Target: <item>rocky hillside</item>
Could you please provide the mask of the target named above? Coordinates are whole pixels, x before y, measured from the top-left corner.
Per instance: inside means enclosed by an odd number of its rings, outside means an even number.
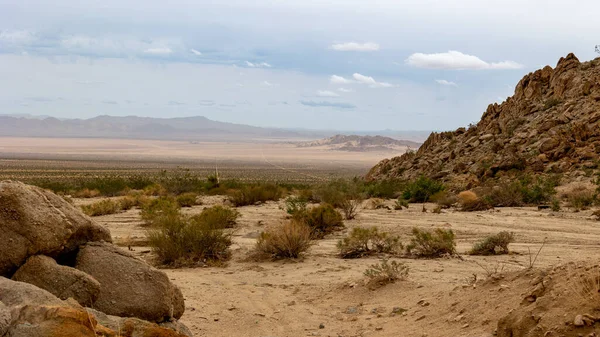
[[[390,137],[378,136],[340,135],[339,134],[331,137],[315,141],[298,143],[298,147],[327,147],[332,150],[365,152],[366,151],[394,151],[403,150],[407,147],[412,148],[418,148],[421,144],[416,142],[404,140],[398,140]]]
[[[452,185],[470,188],[488,179],[500,177],[516,170],[535,174],[552,173],[564,173],[564,177],[570,180],[597,168],[600,149],[600,58],[582,64],[573,53],[559,60],[555,68],[548,66],[527,75],[517,84],[514,95],[501,104],[490,104],[477,125],[446,132],[433,133],[416,152],[409,152],[399,157],[383,160],[370,171],[367,178],[377,180],[389,178],[403,178],[410,179],[423,175],[446,181]]]

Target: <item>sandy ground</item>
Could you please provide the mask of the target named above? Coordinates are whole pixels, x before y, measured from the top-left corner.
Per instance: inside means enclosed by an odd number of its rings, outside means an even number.
[[[263,205],[238,208],[242,215],[234,240],[232,261],[225,267],[165,270],[171,279],[182,288],[186,301],[186,313],[181,319],[198,336],[345,336],[405,336],[409,337],[436,336],[493,336],[498,319],[520,304],[524,296],[525,281],[507,279],[517,271],[535,274],[544,268],[572,261],[588,261],[596,258],[600,252],[600,222],[593,220],[589,211],[575,213],[568,210],[556,212],[531,208],[505,208],[492,211],[469,213],[446,211],[440,214],[422,213],[420,204],[412,204],[408,210],[363,209],[356,220],[346,222],[347,228],[358,226],[373,226],[400,235],[405,243],[413,226],[450,228],[456,232],[459,252],[465,253],[474,242],[489,234],[507,230],[516,233],[516,242],[510,246],[513,254],[504,256],[451,258],[427,260],[399,259],[411,268],[408,279],[373,290],[365,284],[364,270],[371,264],[378,262],[377,257],[344,261],[336,256],[335,244],[348,230],[316,242],[303,260],[255,263],[244,260],[259,234],[266,226],[280,222],[286,216],[277,202]],[[139,210],[131,210],[121,214],[97,217],[97,221],[108,226],[117,242],[127,239],[144,237],[144,230],[139,227]],[[192,213],[200,212],[204,206],[223,202],[221,197],[204,197],[205,205],[185,210]],[[545,241],[545,245],[531,270],[527,272],[530,261]],[[147,257],[148,248],[135,247],[136,252]],[[489,277],[496,271],[507,278]],[[425,205],[430,210],[434,205]]]

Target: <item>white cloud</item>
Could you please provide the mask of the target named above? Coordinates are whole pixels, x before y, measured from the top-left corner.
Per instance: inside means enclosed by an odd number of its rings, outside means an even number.
[[[341,87],[341,88],[336,89],[341,92],[347,93],[354,92],[354,90],[346,88]]]
[[[273,67],[268,63],[264,62],[260,63],[254,63],[247,61],[245,61],[245,62],[248,67],[255,68],[268,68]]]
[[[341,76],[336,75],[332,75],[330,78],[330,82],[332,83],[339,84],[349,84],[354,82],[354,81],[347,79]]]
[[[12,44],[28,44],[36,40],[36,38],[34,34],[28,31],[24,30],[2,30],[0,33],[0,41]]]
[[[450,86],[457,86],[457,84],[455,82],[449,81],[442,79],[436,79],[435,82],[441,85]]]
[[[194,49],[190,49],[190,52],[197,56],[202,56],[202,53],[199,51]]]
[[[405,61],[406,64],[419,68],[440,69],[465,70],[496,69],[519,69],[524,67],[520,64],[513,61],[505,61],[494,63],[489,63],[480,59],[476,56],[470,55],[457,51],[449,51],[445,53],[423,54],[425,53],[415,53],[409,56]]]
[[[172,53],[173,52],[170,48],[166,47],[159,47],[155,48],[149,48],[143,51],[147,54],[158,55],[168,55]]]
[[[378,82],[372,77],[363,75],[358,73],[353,73],[353,77],[356,81],[360,83],[369,85],[369,86],[374,88],[383,87],[392,87],[393,85],[389,83],[385,82]]]
[[[331,45],[330,48],[337,51],[358,51],[362,52],[367,51],[378,51],[380,47],[379,44],[371,42],[364,43],[350,42],[346,42],[348,43],[343,43],[335,44]]]
[[[263,81],[261,84],[264,86],[271,87],[278,85],[273,83],[272,83],[268,81]]]
[[[339,97],[339,94],[335,93],[335,92],[324,90],[320,90],[317,92],[317,96],[322,97]]]

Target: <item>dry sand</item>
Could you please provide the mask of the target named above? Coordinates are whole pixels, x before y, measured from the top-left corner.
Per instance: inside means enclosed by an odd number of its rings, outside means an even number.
[[[456,232],[459,252],[466,252],[474,241],[506,229],[515,233],[517,241],[509,247],[515,254],[501,256],[449,258],[428,260],[400,259],[411,267],[408,279],[373,290],[365,285],[364,270],[371,264],[378,262],[377,257],[351,260],[337,258],[335,244],[348,230],[316,242],[303,260],[258,263],[244,261],[257,236],[266,226],[280,222],[286,216],[279,203],[239,208],[242,215],[233,245],[233,260],[225,267],[166,270],[171,279],[181,287],[185,296],[187,309],[182,321],[190,327],[196,336],[390,336],[493,336],[497,321],[523,300],[526,283],[519,279],[500,279],[486,282],[487,274],[496,270],[510,276],[512,271],[527,270],[531,256],[547,241],[535,264],[534,270],[571,261],[584,261],[596,258],[600,252],[600,222],[591,219],[591,211],[575,212],[567,210],[559,212],[529,208],[504,208],[493,211],[469,213],[446,211],[440,214],[422,213],[420,204],[411,205],[409,209],[400,211],[363,209],[356,220],[346,222],[348,229],[357,226],[374,226],[399,235],[407,242],[411,228],[415,226],[427,228],[444,227]],[[129,237],[143,237],[137,209],[122,214],[98,217],[97,221],[109,227],[117,242]],[[221,197],[204,197],[205,205],[185,210],[192,213],[199,212],[204,206],[223,202]],[[148,248],[134,247],[139,254],[147,256]],[[468,285],[475,276],[478,281],[475,286]]]

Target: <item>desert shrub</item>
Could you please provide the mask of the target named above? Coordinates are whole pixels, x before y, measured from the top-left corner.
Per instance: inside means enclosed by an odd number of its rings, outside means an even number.
[[[596,202],[597,198],[596,191],[584,185],[580,185],[565,193],[563,197],[567,199],[569,206],[578,210],[583,210],[588,208]]]
[[[105,215],[114,214],[120,211],[121,207],[118,201],[113,200],[109,199],[105,199],[91,204],[86,205],[82,205],[81,208],[84,213],[89,216],[98,216]]]
[[[100,191],[96,189],[91,190],[87,188],[83,188],[83,189],[76,191],[72,192],[72,196],[76,198],[92,198],[97,197],[101,195]]]
[[[355,218],[358,212],[358,209],[364,200],[365,199],[364,184],[360,179],[346,180],[342,179],[338,179],[318,187],[314,193],[316,200],[321,203],[329,204],[336,208],[340,208],[342,211],[346,220],[350,220]]]
[[[311,244],[311,230],[307,225],[302,222],[296,221],[292,221],[267,229],[258,239],[255,247],[256,257],[262,257],[276,259],[297,258],[307,251]]]
[[[163,186],[157,183],[154,183],[144,188],[144,194],[148,196],[165,196],[169,193],[168,192]]]
[[[555,187],[558,186],[560,176],[553,176],[545,177],[539,176],[535,178],[528,176],[524,176],[517,181],[520,186],[520,193],[525,204],[538,205],[551,201],[556,192]]]
[[[303,214],[307,211],[307,207],[308,201],[307,199],[301,196],[291,196],[286,199],[285,203],[285,207],[286,213],[292,216],[298,215],[299,214]]]
[[[394,254],[403,248],[398,236],[390,236],[388,232],[379,232],[378,227],[367,228],[355,227],[348,236],[338,241],[337,246],[340,252],[340,257],[345,258],[358,258],[379,253]]]
[[[381,263],[371,265],[368,269],[365,270],[364,275],[369,279],[369,283],[373,284],[382,285],[392,283],[396,281],[405,279],[408,275],[409,271],[409,267],[405,263],[393,261],[388,264],[388,260],[384,258],[379,262]]]
[[[459,193],[457,199],[458,197],[458,202],[460,206],[460,210],[465,212],[486,210],[492,207],[484,200],[478,197],[477,194],[472,191],[464,191]]]
[[[157,178],[159,184],[165,189],[168,194],[178,195],[190,192],[194,192],[199,193],[204,190],[206,183],[205,179],[200,177],[189,169],[179,167],[176,169],[171,171],[163,170]]]
[[[410,244],[406,247],[409,254],[420,257],[429,257],[427,258],[440,257],[446,255],[451,255],[455,254],[456,250],[455,236],[452,230],[446,230],[438,228],[433,231],[423,230],[415,227],[412,231],[412,236]]]
[[[561,208],[560,201],[557,199],[553,199],[551,205],[551,209],[553,212],[557,212],[561,210]]]
[[[344,216],[344,219],[349,220],[351,220],[355,218],[358,214],[358,210],[363,200],[362,198],[358,198],[356,199],[347,199],[342,202],[340,207]]]
[[[216,205],[205,209],[199,214],[192,216],[193,221],[205,222],[211,224],[212,227],[217,228],[231,228],[235,227],[238,218],[240,214],[237,210],[226,207],[220,205]]]
[[[302,219],[310,228],[314,237],[321,238],[328,234],[329,234],[344,227],[342,215],[332,206],[328,204],[323,204],[308,210]]]
[[[429,201],[430,197],[441,191],[442,191],[446,188],[442,183],[424,176],[421,176],[416,180],[407,184],[402,194],[403,198],[412,202],[425,202]]]
[[[473,247],[469,253],[471,255],[491,255],[508,254],[509,250],[508,245],[514,241],[514,233],[504,231],[487,237],[485,239],[479,242],[475,243]]]
[[[230,256],[229,246],[232,244],[231,233],[219,228],[208,222],[195,220],[186,217],[178,212],[163,215],[155,219],[154,226],[149,230],[148,234],[149,244],[157,256],[160,263],[167,265],[191,265],[199,262],[206,263],[216,263],[227,260]]]
[[[430,197],[430,201],[434,202],[442,208],[446,209],[451,207],[457,202],[457,198],[453,193],[444,190],[436,193]]]
[[[522,192],[522,185],[517,181],[512,183],[504,183],[482,191],[483,197],[481,198],[494,207],[516,207],[521,206],[524,204]]]
[[[404,208],[408,208],[409,206],[409,204],[407,200],[400,198],[399,198],[395,201],[394,208],[396,210],[401,210],[404,206]]]
[[[179,205],[175,199],[171,197],[159,197],[151,200],[142,206],[141,214],[141,218],[145,221],[147,225],[152,225],[159,220],[162,216],[171,216],[174,214],[178,214],[180,209]]]
[[[375,198],[392,199],[396,198],[400,195],[405,183],[399,180],[382,180],[380,181],[372,181],[364,183],[362,189],[365,194],[365,198]]]
[[[199,204],[198,203],[197,201],[198,195],[194,192],[186,192],[176,197],[176,200],[180,207],[191,207]]]
[[[236,207],[250,205],[254,205],[258,203],[263,203],[267,201],[277,201],[282,197],[284,192],[281,187],[273,184],[258,184],[254,185],[246,185],[237,190],[233,191],[229,199]]]

